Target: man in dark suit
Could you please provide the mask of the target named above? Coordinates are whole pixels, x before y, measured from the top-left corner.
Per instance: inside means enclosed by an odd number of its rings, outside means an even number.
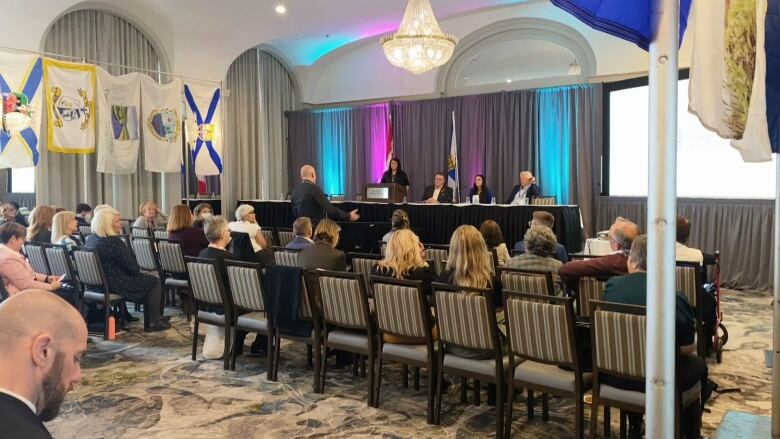
[[[25,290],[0,303],[0,438],[46,439],[51,437],[43,423],[55,418],[66,395],[81,378],[80,362],[87,349],[87,327],[76,309],[55,294],[41,290]]]
[[[676,302],[676,369],[677,385],[681,391],[687,390],[699,382],[707,382],[708,369],[704,360],[695,355],[695,318],[693,310],[687,299],[678,291],[675,298]],[[605,286],[603,301],[642,306],[647,306],[647,235],[641,235],[633,240],[627,265],[629,274],[611,278]],[[683,437],[694,437],[700,420],[692,406],[689,413],[685,413],[680,417]],[[645,391],[645,384],[607,375],[602,378],[602,382],[615,387],[636,391]],[[629,413],[629,437],[641,438],[642,414]],[[705,402],[708,396],[709,389],[702,389],[702,395]]]
[[[344,252],[336,249],[339,238],[340,227],[334,221],[327,219],[323,219],[318,225],[315,232],[315,244],[301,251],[298,255],[298,261],[300,266],[305,269],[318,269],[340,271],[346,271],[346,257]]]
[[[285,248],[293,250],[302,250],[311,246],[314,245],[314,241],[311,239],[312,235],[312,223],[308,217],[298,217],[293,224],[293,228],[294,238]]]
[[[296,218],[304,216],[310,218],[313,223],[317,223],[324,218],[328,218],[338,221],[357,221],[360,217],[356,209],[350,212],[346,212],[333,206],[327,198],[321,188],[316,185],[316,171],[311,165],[304,165],[300,171],[301,182],[294,189],[291,196],[293,208],[293,212]]]
[[[435,175],[435,184],[432,186],[427,186],[424,192],[422,202],[433,204],[446,203],[453,203],[453,189],[445,185],[445,176],[442,172]]]
[[[519,174],[520,184],[513,187],[513,189],[509,197],[504,204],[524,204],[526,199],[530,198],[539,197],[541,193],[540,189],[536,182],[535,178],[531,172],[527,171],[524,171]]]

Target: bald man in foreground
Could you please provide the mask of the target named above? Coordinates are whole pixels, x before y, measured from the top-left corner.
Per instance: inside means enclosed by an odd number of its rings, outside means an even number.
[[[357,221],[360,217],[356,209],[350,212],[346,212],[332,205],[321,188],[316,185],[316,170],[310,165],[304,165],[300,171],[301,182],[293,190],[291,198],[293,207],[293,211],[295,218],[304,217],[310,218],[314,226],[321,220],[326,217],[335,221]]]
[[[0,303],[0,439],[23,438],[27,439],[52,438],[43,423],[55,418],[66,395],[81,378],[80,362],[87,349],[87,328],[82,317],[75,308],[55,294],[41,290],[25,290]]]

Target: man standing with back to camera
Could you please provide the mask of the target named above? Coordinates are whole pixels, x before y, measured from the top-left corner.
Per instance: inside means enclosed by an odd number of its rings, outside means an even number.
[[[293,211],[295,218],[304,217],[310,218],[312,223],[315,227],[318,222],[326,217],[335,221],[356,221],[360,218],[357,209],[350,212],[346,212],[332,205],[321,188],[316,185],[316,170],[310,165],[304,165],[300,171],[301,182],[294,189],[291,196]]]

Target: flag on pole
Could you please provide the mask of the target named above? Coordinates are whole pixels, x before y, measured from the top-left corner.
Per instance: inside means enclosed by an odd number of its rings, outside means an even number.
[[[455,114],[453,110],[452,115],[452,133],[450,150],[448,158],[448,186],[453,189],[453,203],[459,203],[459,164],[457,158],[457,141],[456,137]]]
[[[570,13],[586,24],[595,29],[615,36],[633,43],[645,50],[649,49],[650,41],[652,40],[654,24],[651,20],[657,16],[654,9],[656,2],[649,0],[550,0],[554,5]],[[687,24],[687,20],[692,0],[680,0],[680,14],[679,41],[681,45]]]
[[[44,86],[46,94],[46,105],[48,117],[48,149],[55,152],[77,154],[89,154],[94,152],[96,143],[95,102],[97,86],[95,65],[68,62],[45,58],[43,62],[44,70]]]
[[[97,171],[105,173],[126,174],[135,173],[137,169],[140,134],[139,118],[141,97],[140,92],[140,74],[136,72],[118,76],[114,76],[101,67],[97,67],[98,77],[98,148]]]
[[[192,142],[189,147],[192,151],[195,173],[198,176],[221,175],[223,169],[222,162],[221,107],[221,91],[219,87],[185,84],[184,89],[187,113],[188,141]]]
[[[167,84],[160,84],[145,75],[141,75],[142,122],[142,135],[144,151],[144,169],[151,172],[178,172],[181,167],[181,128],[182,124],[181,113],[182,104],[181,83],[178,78]]]
[[[39,157],[39,134],[42,104],[42,94],[41,83],[43,74],[42,59],[34,55],[0,52],[0,168],[23,168],[37,165]]]
[[[393,135],[392,116],[391,112],[388,116],[387,134],[386,153],[386,164],[385,169],[390,169],[390,162],[393,157]]]

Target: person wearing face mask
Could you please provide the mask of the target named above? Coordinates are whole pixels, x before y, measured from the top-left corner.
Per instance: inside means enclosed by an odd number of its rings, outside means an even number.
[[[204,249],[208,247],[209,243],[204,234],[203,230],[193,227],[193,216],[187,205],[180,204],[175,206],[172,210],[167,226],[168,238],[171,241],[180,243],[184,255],[195,257]]]
[[[76,220],[79,226],[90,226],[91,220],[93,215],[93,211],[92,207],[88,204],[84,203],[79,203],[76,208]]]
[[[193,210],[194,219],[193,226],[199,229],[203,229],[203,223],[213,217],[213,210],[210,204],[206,203],[198,203]]]

